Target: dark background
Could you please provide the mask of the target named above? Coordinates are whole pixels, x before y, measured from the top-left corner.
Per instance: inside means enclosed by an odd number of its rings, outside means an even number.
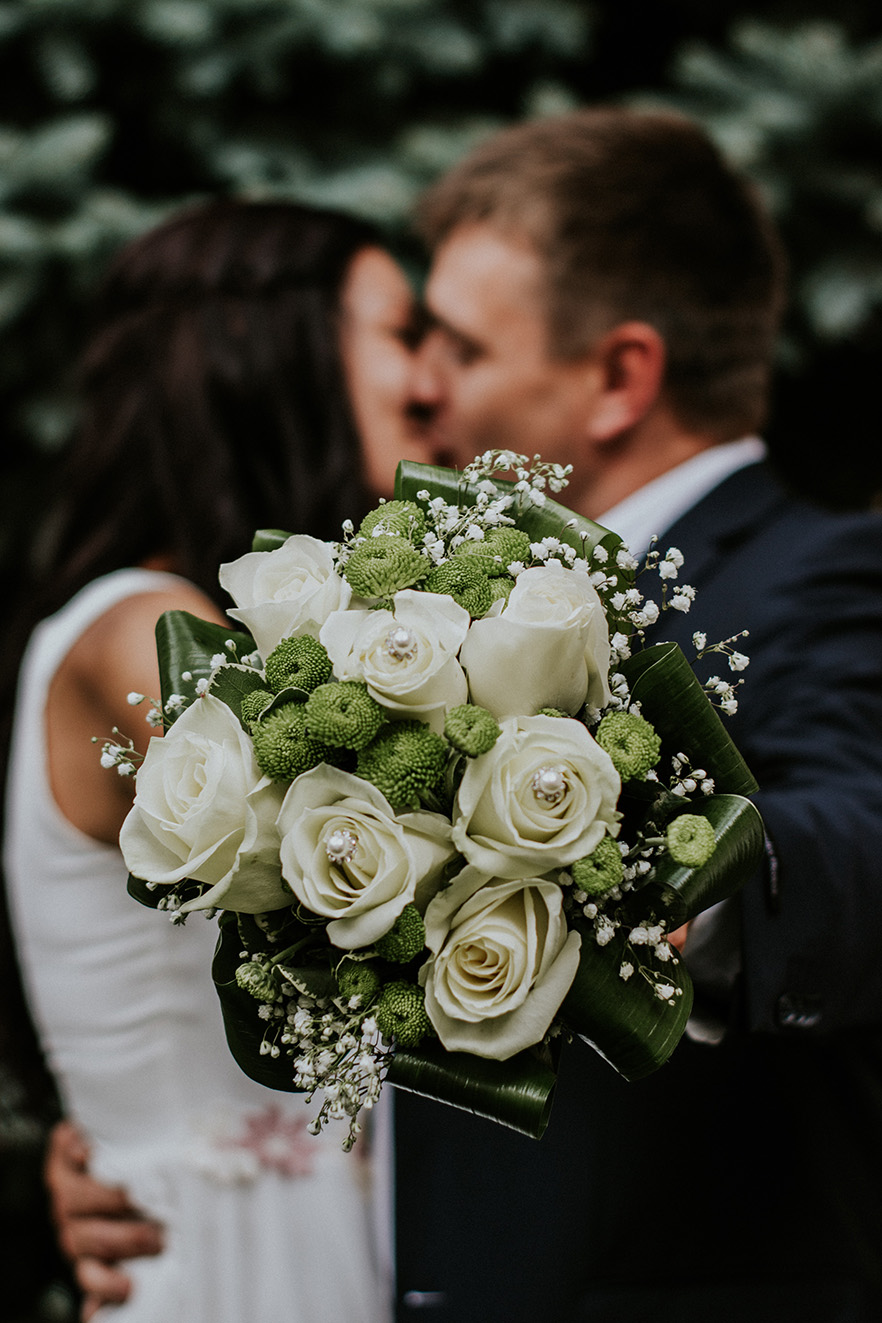
[[[381,221],[419,276],[419,258],[407,239],[408,206],[421,187],[479,137],[509,120],[603,99],[672,104],[693,112],[763,189],[783,229],[792,264],[792,293],[769,433],[796,485],[840,505],[865,502],[882,489],[879,388],[882,365],[882,7],[874,0],[823,3],[668,0],[592,3],[588,0],[0,0],[0,592],[10,602],[31,555],[31,534],[43,506],[45,479],[71,430],[70,368],[80,343],[87,296],[113,250],[189,198],[223,192],[292,197],[346,207]],[[53,1287],[36,1181],[40,1128],[16,1106],[16,1084],[0,1070],[0,1243],[16,1267],[0,1285],[0,1323],[33,1323],[69,1317],[69,1297]]]

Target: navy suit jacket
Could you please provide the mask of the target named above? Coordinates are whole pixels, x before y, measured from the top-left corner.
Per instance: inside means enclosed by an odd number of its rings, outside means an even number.
[[[717,1007],[731,1026],[717,1047],[683,1041],[668,1064],[645,1081],[627,1083],[580,1041],[565,1046],[549,1128],[541,1142],[521,1137],[485,1120],[396,1090],[398,1318],[510,1323],[637,1323],[807,1323],[868,1323],[882,1316],[882,665],[882,517],[830,514],[792,498],[762,464],[729,477],[662,537],[686,557],[681,577],[698,589],[691,613],[665,612],[651,639],[675,638],[692,657],[691,635],[700,628],[712,642],[749,629],[737,647],[751,656],[731,730],[754,773],[775,861],[747,886],[740,903],[742,973],[732,998]],[[701,665],[731,679],[724,658],[711,655]]]

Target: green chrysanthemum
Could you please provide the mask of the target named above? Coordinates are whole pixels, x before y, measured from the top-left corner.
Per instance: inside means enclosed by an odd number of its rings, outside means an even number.
[[[415,544],[421,543],[426,531],[426,523],[424,511],[412,501],[395,499],[388,501],[367,514],[363,520],[358,531],[360,536],[370,538],[377,529],[383,533],[403,537]]]
[[[492,601],[501,600],[507,602],[515,585],[515,580],[508,576],[499,576],[490,579],[489,583],[490,585]]]
[[[368,1007],[380,993],[381,979],[375,967],[368,962],[345,959],[337,970],[336,978],[341,997],[348,1001],[357,997],[359,1007]]]
[[[293,687],[310,692],[331,678],[332,664],[324,647],[317,639],[309,635],[283,639],[265,660],[265,675],[268,686],[275,694],[286,688]]]
[[[385,985],[374,1014],[383,1038],[405,1048],[414,1047],[431,1031],[431,1025],[425,1009],[425,998],[423,989],[409,982],[398,981]]]
[[[513,527],[499,527],[490,531],[484,540],[485,550],[494,557],[496,566],[495,575],[507,574],[509,565],[514,562],[529,564],[532,559],[531,543],[528,535],[521,530]],[[496,557],[501,558],[497,562]]]
[[[616,842],[611,837],[604,837],[590,855],[575,862],[570,869],[577,888],[588,895],[600,895],[621,883],[624,875],[624,867],[620,850]]]
[[[434,568],[428,576],[425,586],[427,591],[442,594],[448,594],[474,618],[482,617],[489,608],[493,599],[488,575],[481,567],[481,558],[476,556],[463,556],[454,558]]]
[[[355,593],[364,597],[388,597],[423,580],[430,571],[430,561],[405,538],[399,536],[384,535],[369,538],[352,552],[344,568],[344,575]]]
[[[470,757],[476,757],[488,752],[493,746],[501,733],[501,728],[491,713],[484,708],[474,704],[462,704],[449,709],[445,717],[444,734],[454,748]]]
[[[277,993],[277,987],[272,974],[272,968],[268,961],[255,958],[238,966],[235,975],[236,982],[239,987],[248,992],[258,1001],[266,1003],[275,1001]]]
[[[683,814],[673,820],[669,825],[666,832],[667,845],[669,853],[676,863],[691,867],[701,867],[711,858],[716,847],[716,842],[713,827],[707,819],[699,815]]]
[[[263,689],[256,689],[245,695],[242,699],[240,709],[243,723],[250,728],[258,719],[272,701],[274,696],[270,691]]]
[[[366,684],[356,681],[340,681],[320,685],[305,703],[307,732],[315,739],[329,745],[354,750],[362,749],[376,736],[385,720],[384,708],[369,694]]]
[[[407,904],[389,931],[376,942],[374,948],[378,956],[385,960],[395,963],[407,963],[419,955],[425,945],[425,928],[423,920],[415,905]]]
[[[262,772],[275,780],[288,781],[324,761],[330,752],[328,746],[309,735],[306,728],[305,704],[290,703],[285,705],[256,724],[252,732],[252,739],[256,759]]]
[[[396,812],[419,807],[421,793],[433,789],[443,776],[447,757],[447,745],[443,738],[431,731],[428,726],[416,720],[391,723],[383,728],[377,737],[358,754],[357,774],[377,787],[386,797]]]
[[[661,741],[651,724],[642,717],[634,713],[621,711],[611,713],[603,718],[596,731],[597,742],[609,755],[618,773],[623,781],[643,779],[656,764],[660,755]]]

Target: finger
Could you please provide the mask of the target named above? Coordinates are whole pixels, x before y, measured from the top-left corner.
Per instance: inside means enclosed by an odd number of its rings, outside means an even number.
[[[77,1282],[86,1297],[83,1310],[83,1319],[91,1317],[99,1306],[106,1304],[121,1304],[127,1300],[131,1290],[131,1282],[127,1275],[119,1270],[96,1259],[82,1258],[75,1266],[75,1274]]]
[[[110,1218],[84,1217],[68,1219],[59,1225],[59,1240],[63,1251],[70,1260],[77,1262],[83,1258],[102,1260],[109,1264],[125,1259],[159,1254],[163,1247],[162,1227],[158,1224],[144,1218],[115,1220]]]
[[[88,1164],[90,1153],[87,1143],[76,1127],[69,1121],[61,1120],[50,1131],[47,1154],[47,1161],[60,1163],[82,1169]]]
[[[686,923],[668,935],[668,941],[677,951],[682,951],[689,933],[690,923]]]
[[[123,1187],[104,1185],[86,1172],[67,1168],[51,1170],[47,1169],[46,1177],[55,1219],[60,1222],[69,1218],[84,1217],[135,1218],[139,1216],[138,1210],[133,1207]]]

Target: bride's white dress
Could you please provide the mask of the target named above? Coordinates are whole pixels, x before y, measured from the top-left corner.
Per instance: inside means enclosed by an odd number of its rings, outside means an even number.
[[[125,868],[118,850],[88,838],[63,817],[49,790],[44,726],[47,691],[59,664],[82,632],[114,604],[134,593],[168,586],[169,576],[128,569],[95,581],[35,631],[23,664],[10,767],[5,862],[16,939],[31,1005],[67,1113],[89,1136],[96,1176],[125,1186],[133,1200],[166,1227],[166,1248],[158,1258],[131,1262],[135,1288],[128,1304],[100,1312],[111,1323],[246,1323],[254,1319],[284,1319],[286,1323],[386,1323],[390,1311],[378,1278],[371,1224],[370,1171],[363,1157],[342,1153],[343,1126],[333,1126],[318,1138],[305,1132],[310,1110],[301,1095],[271,1092],[248,1080],[229,1056],[210,970],[217,925],[196,913],[181,928],[127,896]]]

